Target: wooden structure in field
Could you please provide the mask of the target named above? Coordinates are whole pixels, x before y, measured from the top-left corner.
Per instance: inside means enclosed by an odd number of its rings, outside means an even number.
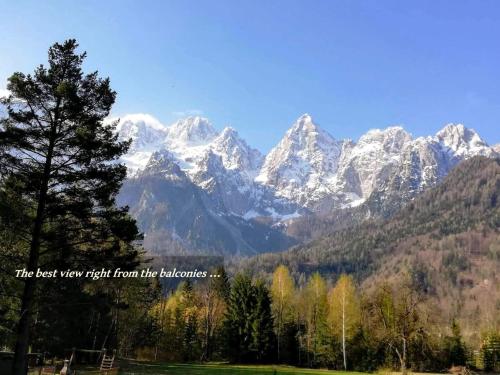
[[[105,354],[103,355],[102,360],[100,367],[100,371],[108,371],[113,369],[113,366],[115,358],[115,354],[114,352],[112,356],[108,356]]]

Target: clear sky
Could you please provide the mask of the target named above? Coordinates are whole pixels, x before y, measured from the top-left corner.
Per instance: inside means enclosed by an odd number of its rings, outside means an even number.
[[[337,138],[357,138],[369,129],[400,124],[416,136],[433,134],[447,122],[459,122],[476,129],[485,140],[492,144],[500,142],[500,1],[449,1],[433,0],[403,1],[267,0],[245,1],[232,0],[152,1],[101,0],[97,1],[0,1],[0,89],[4,87],[6,78],[14,71],[31,72],[36,65],[46,61],[46,49],[54,42],[74,36],[88,53],[86,68],[110,77],[118,96],[114,115],[140,112],[149,113],[168,124],[183,114],[200,113],[209,118],[217,129],[230,124],[253,146],[266,151],[276,143],[299,115],[306,112],[311,114],[317,123]]]

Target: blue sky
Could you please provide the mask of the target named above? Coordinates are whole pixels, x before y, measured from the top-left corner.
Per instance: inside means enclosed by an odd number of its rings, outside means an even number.
[[[46,50],[53,42],[75,37],[88,55],[86,68],[110,77],[118,98],[114,111],[115,115],[140,112],[149,113],[168,124],[183,114],[202,113],[219,129],[226,125],[234,126],[250,144],[264,151],[273,146],[298,116],[306,112],[311,114],[317,123],[337,138],[357,138],[369,129],[401,124],[415,136],[433,134],[447,122],[459,122],[476,129],[485,140],[492,144],[500,142],[500,1],[383,1],[331,1],[327,0],[281,1],[196,0],[190,1],[0,1],[2,13],[0,24],[0,88],[4,87],[6,78],[14,71],[31,72],[36,65],[46,61]]]

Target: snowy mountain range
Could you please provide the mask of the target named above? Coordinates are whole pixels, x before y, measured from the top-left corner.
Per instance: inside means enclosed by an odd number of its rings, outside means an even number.
[[[235,254],[249,254],[286,248],[295,242],[280,230],[280,224],[292,219],[313,214],[326,214],[334,210],[359,206],[375,195],[379,200],[397,193],[400,199],[410,199],[423,190],[436,184],[460,161],[478,155],[493,157],[499,153],[485,143],[475,131],[460,124],[448,124],[434,136],[414,138],[401,127],[391,127],[381,130],[370,130],[356,142],[336,139],[318,126],[308,114],[302,115],[285,134],[279,143],[265,156],[247,144],[232,127],[217,132],[206,118],[190,117],[165,126],[152,116],[145,114],[135,114],[122,117],[117,127],[120,139],[132,139],[129,153],[121,159],[128,167],[129,177],[120,194],[120,203],[129,205],[146,237],[145,244],[157,252],[202,251]]]

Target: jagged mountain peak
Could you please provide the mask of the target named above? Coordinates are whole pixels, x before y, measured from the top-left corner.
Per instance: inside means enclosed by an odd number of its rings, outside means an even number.
[[[329,153],[334,149],[339,148],[339,145],[335,139],[325,131],[315,124],[309,114],[304,114],[299,118],[285,134],[276,147],[274,147],[266,157],[266,164],[271,167],[277,163],[292,162],[292,159],[300,159],[307,162],[311,162],[320,161],[323,157],[325,153]]]
[[[210,141],[218,135],[217,131],[212,126],[208,119],[198,116],[191,116],[177,121],[168,128],[168,136],[171,141],[176,142],[181,142],[195,144],[205,143]]]
[[[316,131],[318,127],[314,122],[310,114],[305,113],[298,118],[289,130],[291,132],[313,131]]]
[[[459,144],[475,142],[476,143],[480,142],[486,144],[479,136],[475,130],[466,127],[462,124],[457,124],[449,123],[442,129],[436,133],[436,136],[439,140],[448,145],[458,147],[461,145]]]
[[[225,126],[220,135],[224,137],[224,138],[233,137],[239,137],[237,130],[230,126]]]
[[[401,161],[402,150],[412,142],[412,136],[400,126],[393,126],[383,129],[373,129],[369,131],[361,137],[358,142],[347,147],[343,148],[341,160],[339,166],[339,172],[336,181],[336,191],[343,191],[344,195],[343,205],[348,206],[358,205],[365,201],[377,188],[382,188],[389,175],[394,172]]]
[[[164,140],[167,134],[167,129],[158,119],[148,114],[139,113],[122,116],[119,120],[116,130],[119,134],[120,139],[125,140],[132,140],[131,151],[142,151],[148,149],[157,149]],[[110,119],[110,121],[114,121],[117,119]]]
[[[256,181],[276,189],[277,195],[290,199],[303,205],[307,205],[309,201],[319,200],[329,194],[329,181],[337,170],[342,147],[342,142],[337,141],[329,134],[314,123],[310,115],[304,114],[295,122],[285,135],[266,157]]]
[[[146,168],[149,168],[155,165],[155,164],[164,162],[168,161],[170,162],[175,161],[175,158],[173,154],[169,151],[165,149],[161,149],[152,153],[151,157],[146,166]]]
[[[436,136],[441,137],[451,136],[468,137],[470,138],[473,134],[477,134],[476,133],[473,129],[466,128],[463,124],[459,123],[455,124],[456,123],[447,123],[441,130],[437,132]]]
[[[484,140],[482,140],[478,133],[473,129],[465,127],[463,124],[455,124],[451,123],[446,125],[443,129],[436,133],[436,139],[456,155],[462,157],[466,158],[477,155],[490,156],[492,155],[493,151]]]
[[[309,142],[321,141],[323,139],[334,140],[334,137],[329,134],[316,123],[310,115],[306,113],[300,116],[286,133],[283,139],[290,139],[296,143],[301,145],[305,145]]]
[[[248,172],[256,170],[261,164],[263,156],[259,151],[250,147],[245,140],[241,138],[236,130],[231,127],[225,127],[221,133],[212,141],[211,149],[222,157],[223,164],[226,169],[240,169]]]
[[[301,120],[309,122],[312,122],[312,117],[309,113],[305,113],[303,114],[299,117],[297,121],[301,121]]]
[[[244,147],[249,147],[247,143],[246,142],[233,127],[228,126],[223,129],[217,136],[212,143],[220,145],[224,144],[229,146],[230,145],[240,144],[246,146]]]
[[[372,129],[360,137],[358,143],[363,143],[375,141],[382,141],[388,138],[395,138],[400,139],[411,140],[412,138],[411,134],[406,131],[402,126],[391,126],[384,129]]]
[[[369,131],[360,138],[356,146],[356,147],[361,153],[365,153],[369,150],[378,150],[390,153],[398,153],[407,144],[412,141],[412,136],[402,126],[393,126],[383,129],[373,129]]]

